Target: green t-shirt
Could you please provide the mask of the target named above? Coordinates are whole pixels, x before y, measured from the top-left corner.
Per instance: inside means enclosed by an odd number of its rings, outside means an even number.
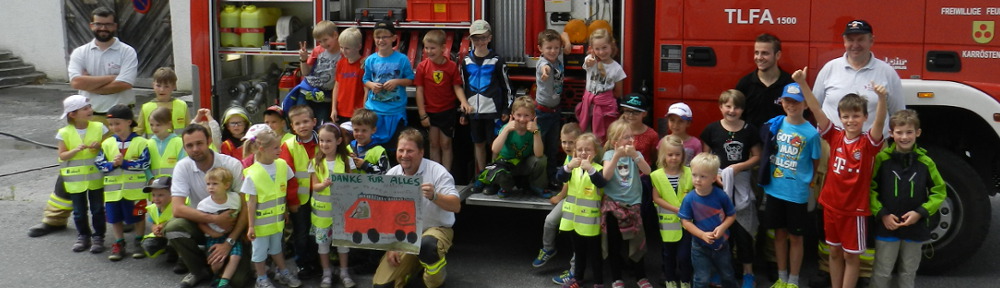
[[[521,160],[525,159],[533,155],[533,148],[534,134],[526,130],[522,136],[516,130],[510,132],[499,154],[499,157],[506,160],[516,159]],[[508,122],[505,126],[510,124]]]

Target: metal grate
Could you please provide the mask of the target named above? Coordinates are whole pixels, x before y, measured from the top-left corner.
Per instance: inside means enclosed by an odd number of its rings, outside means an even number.
[[[494,48],[498,55],[502,56],[507,63],[526,63],[526,58],[524,48],[525,26],[526,20],[524,10],[526,4],[526,0],[513,0],[509,1],[493,1],[492,14],[494,15],[495,23],[491,23],[493,31],[493,42]]]

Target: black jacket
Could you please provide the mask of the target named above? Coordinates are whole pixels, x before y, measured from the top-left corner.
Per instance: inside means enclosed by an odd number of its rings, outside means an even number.
[[[915,241],[925,241],[930,239],[929,215],[935,214],[946,196],[945,182],[939,173],[934,162],[926,154],[926,149],[915,146],[912,152],[908,153],[895,152],[896,144],[894,143],[877,154],[875,159],[871,189],[871,210],[876,219],[876,236],[883,237],[893,237]],[[915,224],[890,231],[883,224],[882,217],[890,214],[900,217],[911,211],[915,211],[921,215],[921,219]]]

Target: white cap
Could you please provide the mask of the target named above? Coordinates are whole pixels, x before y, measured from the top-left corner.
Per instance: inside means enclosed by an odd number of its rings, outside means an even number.
[[[66,98],[63,102],[64,110],[62,114],[60,119],[65,119],[69,113],[86,107],[92,104],[89,103],[89,99],[84,96],[80,95],[73,95]]]
[[[683,102],[679,102],[671,105],[668,109],[667,116],[672,115],[677,115],[683,119],[688,121],[692,120],[693,115],[691,110],[689,106]]]
[[[344,129],[346,132],[352,136],[353,136],[353,125],[351,121],[347,121],[340,124],[340,128]]]
[[[481,19],[480,20],[476,20],[470,25],[469,32],[470,36],[473,35],[477,35],[484,34],[490,32],[491,28],[490,24],[486,21]]]
[[[242,138],[243,141],[253,138],[255,138],[259,133],[267,131],[272,131],[272,129],[266,124],[253,124],[248,130]]]

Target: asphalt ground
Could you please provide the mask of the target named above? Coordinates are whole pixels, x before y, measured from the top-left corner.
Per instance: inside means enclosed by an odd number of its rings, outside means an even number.
[[[51,167],[57,163],[55,151],[0,135],[0,235],[0,287],[55,287],[59,286],[92,287],[175,287],[183,276],[170,273],[171,265],[162,259],[125,259],[118,263],[106,260],[107,254],[74,253],[69,249],[76,238],[72,225],[68,229],[39,238],[26,237],[27,228],[40,222],[43,208],[56,178],[57,170]],[[549,279],[568,267],[570,244],[567,235],[559,235],[559,254],[542,268],[532,268],[530,264],[539,249],[545,211],[465,205],[457,217],[455,243],[448,257],[446,287],[555,287]],[[62,98],[75,93],[68,86],[59,84],[0,89],[0,131],[47,144],[55,144],[54,133],[66,123],[59,119]],[[992,225],[982,248],[966,262],[940,275],[917,277],[918,287],[998,287],[1000,258],[1000,197],[991,197],[993,206]],[[659,251],[656,243],[650,243],[646,266],[657,287],[662,287],[659,272]],[[815,276],[815,261],[807,259],[803,273],[804,283]],[[359,273],[354,276],[360,287],[371,287],[371,274]],[[759,267],[758,287],[770,287],[763,267]],[[140,91],[139,103],[149,99],[150,91]],[[318,287],[318,280],[305,281],[304,287]],[[630,280],[627,287],[637,287]]]

